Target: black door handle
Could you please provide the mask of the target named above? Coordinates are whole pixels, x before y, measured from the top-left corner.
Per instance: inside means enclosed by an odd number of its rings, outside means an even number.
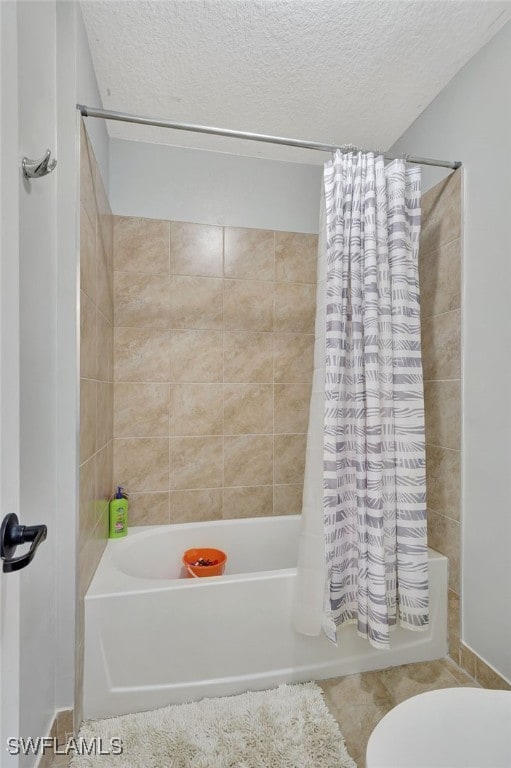
[[[47,529],[46,525],[25,526],[19,524],[17,514],[11,513],[6,515],[1,525],[0,532],[0,557],[3,562],[3,572],[11,572],[19,570],[28,565],[32,560],[40,543],[46,539],[47,533]],[[28,552],[16,558],[13,556],[17,547],[28,542],[33,542]]]

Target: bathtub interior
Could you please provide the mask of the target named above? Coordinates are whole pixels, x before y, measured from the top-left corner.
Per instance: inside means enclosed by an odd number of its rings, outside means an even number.
[[[227,555],[225,575],[240,574],[278,570],[296,567],[299,529],[297,524],[298,516],[270,517],[270,527],[264,519],[259,518],[204,522],[200,524],[179,524],[171,526],[149,526],[132,528],[125,539],[109,541],[107,558],[111,558],[112,566],[127,576],[140,579],[173,580],[188,577],[181,563],[182,553],[189,548],[211,547],[223,550]]]

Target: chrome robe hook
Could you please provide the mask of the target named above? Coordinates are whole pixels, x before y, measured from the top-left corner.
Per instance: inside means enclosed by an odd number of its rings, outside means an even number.
[[[51,150],[47,149],[42,159],[37,160],[33,160],[25,156],[22,159],[22,167],[25,178],[37,178],[42,177],[52,172],[55,168],[57,164],[56,158],[50,161],[51,155]]]

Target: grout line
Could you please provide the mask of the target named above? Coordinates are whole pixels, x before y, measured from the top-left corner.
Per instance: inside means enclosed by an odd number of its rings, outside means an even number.
[[[117,379],[114,381],[105,381],[83,376],[80,376],[81,380],[86,381],[97,381],[117,385],[131,384],[140,385],[179,385],[183,386],[190,385],[220,385],[224,382],[220,380],[210,382],[198,380],[167,380],[161,379],[157,380],[151,379]],[[226,381],[225,384],[230,386],[245,385],[258,385],[271,386],[272,384],[281,385],[297,385],[310,386],[312,382],[302,379],[298,380],[268,381],[251,381],[247,382],[231,381]]]
[[[427,513],[432,512],[435,514],[439,516],[447,519],[454,523],[461,525],[461,523],[460,519],[451,518],[451,517],[443,512],[436,510],[435,509],[428,506],[427,507]]]
[[[434,319],[435,318],[440,317],[458,312],[459,313],[461,313],[461,306],[456,308],[455,308],[442,312],[436,313],[429,315],[422,315],[421,313],[421,321],[426,320]]]
[[[458,234],[457,236],[446,241],[439,243],[437,247],[432,249],[424,250],[426,251],[421,251],[420,240],[419,243],[419,256],[425,257],[437,253],[446,247],[459,240],[461,245],[461,234]]]
[[[152,276],[156,278],[169,277],[182,277],[221,280],[226,280],[242,282],[252,282],[268,284],[271,283],[282,285],[314,286],[318,283],[308,281],[265,279],[249,277],[238,277],[225,275],[225,273],[219,275],[178,272],[171,271],[167,272],[147,272],[136,270],[130,270],[114,269],[114,275],[119,274],[139,276]]]
[[[426,442],[425,444],[427,449],[428,446],[436,448],[440,448],[440,449],[454,452],[459,454],[461,453],[461,449],[455,449],[448,447],[447,447],[433,443],[430,443]]]
[[[222,493],[224,489],[263,488],[283,487],[284,488],[292,487],[299,488],[303,487],[303,483],[278,483],[275,485],[267,483],[258,485],[253,483],[249,485],[246,484],[242,485],[215,486],[197,487],[193,488],[187,487],[183,488],[177,487],[170,487],[169,490],[141,490],[129,491],[129,496],[143,495],[157,495],[180,492],[218,491]]]
[[[253,432],[249,433],[234,433],[198,434],[184,434],[158,435],[114,435],[114,440],[157,440],[191,439],[214,438],[229,437],[238,438],[247,437],[301,436],[306,435],[306,432],[277,432],[279,433],[266,432],[256,433]]]
[[[461,382],[461,377],[456,377],[458,378],[447,378],[429,379],[425,379],[424,378],[423,383],[435,383],[456,382]]]
[[[269,331],[257,329],[237,328],[229,328],[223,329],[220,327],[177,327],[173,326],[165,327],[130,325],[115,325],[111,326],[114,330],[134,330],[162,332],[173,332],[177,331],[188,332],[196,332],[205,331],[223,333],[243,333],[248,335],[259,334],[271,334],[281,336],[313,336],[316,334],[300,331]],[[85,294],[90,302],[90,298]]]
[[[451,657],[449,656],[447,657],[457,666],[460,671],[468,677],[475,682],[477,682],[475,678],[471,678],[473,677]],[[449,669],[447,665],[442,665],[445,670],[453,679],[456,683],[458,687],[463,686],[463,682],[462,684]]]

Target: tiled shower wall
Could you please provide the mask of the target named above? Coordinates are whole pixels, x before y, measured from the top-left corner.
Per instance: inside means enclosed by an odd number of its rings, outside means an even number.
[[[430,546],[449,557],[449,653],[455,660],[459,660],[460,570],[460,460],[461,436],[461,171],[457,171],[424,194],[422,202],[422,227],[419,262],[421,295],[422,348],[425,398],[427,473],[428,537]]]
[[[460,574],[461,528],[460,479],[461,421],[461,315],[462,299],[461,284],[462,262],[461,224],[462,216],[462,171],[458,170],[424,194],[422,204],[422,227],[419,262],[421,297],[422,352],[425,386],[428,528],[428,538],[430,546],[446,555],[449,561],[449,655],[484,687],[509,689],[509,684],[460,641],[460,616],[462,597]]]
[[[115,310],[114,377],[114,481],[129,488],[131,524],[154,524],[300,512],[313,359],[317,248],[317,236],[311,235],[114,216],[114,306]]]
[[[78,578],[76,646],[77,659],[76,673],[75,723],[80,724],[83,663],[83,599],[103,551],[108,535],[108,500],[112,492],[113,460],[113,247],[112,216],[100,173],[82,122],[80,154],[80,436]]]

